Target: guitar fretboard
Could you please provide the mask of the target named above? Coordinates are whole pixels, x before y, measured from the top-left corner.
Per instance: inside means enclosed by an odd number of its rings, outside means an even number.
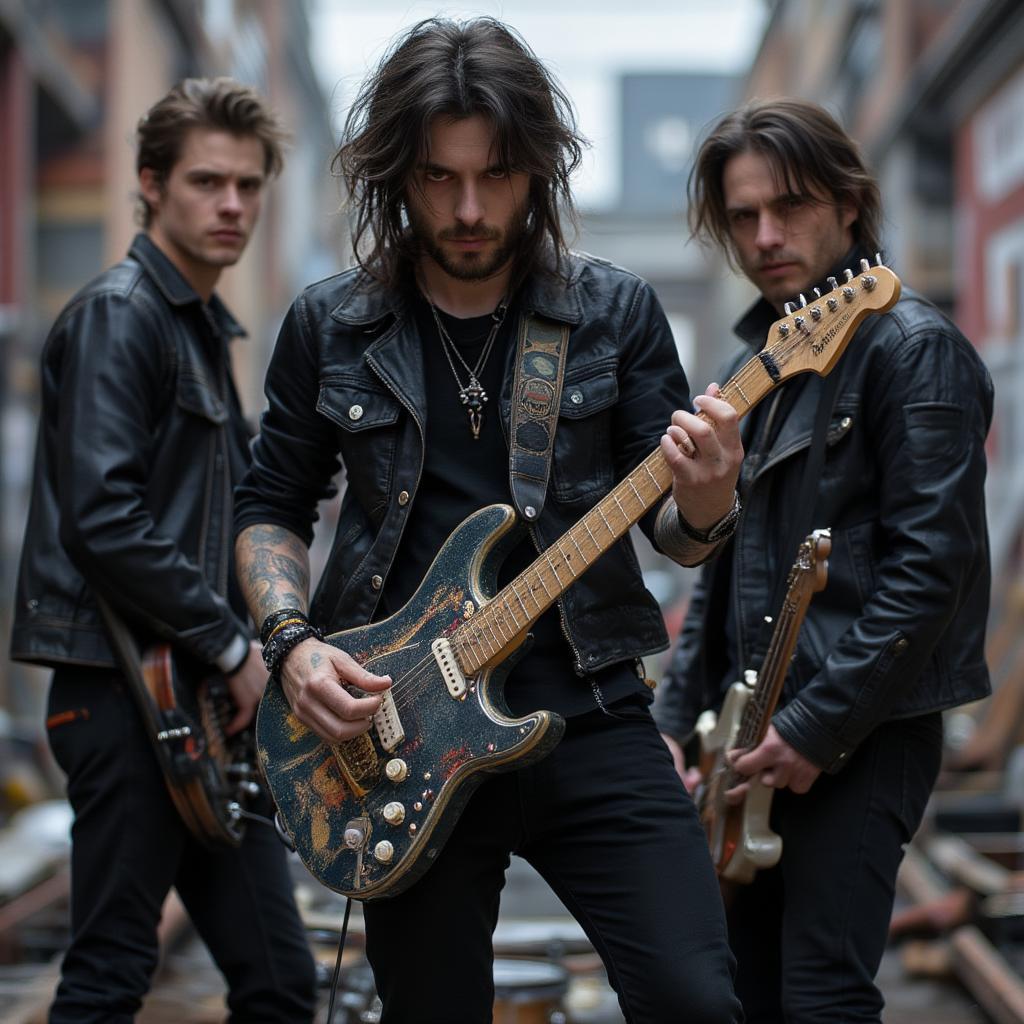
[[[490,663],[500,662],[508,651],[518,646],[523,634],[558,597],[634,525],[671,488],[672,474],[659,446],[573,526],[469,620],[459,627],[450,641],[464,674],[473,675]],[[720,397],[731,405],[741,417],[774,388],[775,382],[758,356],[748,361],[721,389]]]

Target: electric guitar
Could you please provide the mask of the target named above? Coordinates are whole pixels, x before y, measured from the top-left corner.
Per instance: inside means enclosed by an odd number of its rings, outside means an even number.
[[[787,590],[760,673],[747,669],[742,680],[731,685],[719,715],[709,710],[700,715],[696,727],[700,742],[699,766],[703,777],[696,794],[697,807],[709,841],[713,862],[720,877],[737,883],[750,883],[757,870],[774,866],[782,854],[782,840],[768,827],[773,790],[753,778],[742,804],[730,805],[725,802],[725,791],[747,780],[726,762],[726,753],[735,748],[752,749],[766,736],[794,651],[798,634],[813,594],[823,589],[827,580],[827,559],[832,547],[828,529],[815,531],[802,542],[787,582]]]
[[[238,846],[244,834],[246,806],[264,790],[256,757],[254,730],[249,726],[229,738],[223,728],[236,712],[224,676],[212,668],[176,655],[169,643],[157,643],[140,652],[138,642],[122,617],[105,598],[95,593],[111,647],[148,734],[174,806],[193,836],[206,845]]]
[[[515,512],[507,505],[486,506],[463,521],[445,542],[415,594],[403,608],[385,620],[329,635],[326,641],[349,653],[368,670],[394,680],[367,733],[335,745],[326,744],[293,715],[279,683],[271,680],[261,702],[257,722],[257,750],[284,828],[308,870],[328,888],[362,900],[397,894],[415,882],[435,860],[469,796],[488,773],[518,769],[546,755],[560,739],[565,722],[547,709],[512,718],[502,697],[505,678],[532,625],[587,568],[622,537],[671,488],[672,473],[658,448],[516,578],[497,593],[498,566],[519,537]],[[765,346],[722,387],[721,395],[741,416],[783,381],[801,372],[829,373],[864,317],[890,309],[899,298],[900,281],[889,269],[862,261],[862,272],[803,303],[773,324]]]
[[[132,687],[153,741],[173,804],[192,834],[204,844],[238,846],[244,834],[246,805],[262,791],[253,732],[250,726],[229,737],[223,728],[236,712],[224,676],[212,669],[185,675],[169,644],[158,644],[144,651],[141,664],[142,688]]]

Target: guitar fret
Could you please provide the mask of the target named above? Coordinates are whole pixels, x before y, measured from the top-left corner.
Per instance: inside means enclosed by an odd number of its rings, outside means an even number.
[[[511,584],[509,588],[519,602],[526,620],[529,621],[530,616],[526,607],[521,597]]]
[[[582,560],[585,565],[590,565],[589,561],[586,557],[576,540],[573,534],[573,531],[570,530],[567,535],[574,545]]]
[[[506,617],[506,621],[510,620],[514,629],[513,636],[522,629],[514,610],[506,597],[502,603],[502,609],[503,613]]]
[[[502,645],[501,643],[497,642],[494,636],[492,625],[488,619],[485,619],[483,624],[489,635],[489,642],[492,647],[492,654],[501,649]]]
[[[604,513],[603,509],[600,505],[595,508],[610,534],[614,537],[615,535],[615,530],[613,529]]]
[[[642,465],[642,467],[654,483],[660,493],[662,489],[662,485],[661,484],[651,470],[646,461]]]
[[[548,598],[553,599],[552,595],[550,591],[546,585],[544,581],[543,572],[537,572],[537,578],[541,586]]]
[[[509,636],[506,635],[506,631],[503,627],[502,621],[497,608],[495,608],[490,617],[503,643],[507,643]]]
[[[642,496],[632,480],[632,475],[626,478],[626,481],[632,489],[637,498],[641,503],[642,505],[645,504],[645,500]]]
[[[624,509],[616,493],[614,491],[609,495],[614,501],[624,519],[628,521],[630,517],[629,516]]]
[[[561,586],[562,582],[559,576],[556,565],[552,561],[548,553],[544,551],[544,557],[551,570],[557,584]]]
[[[573,568],[569,559],[559,546],[556,544],[555,546],[563,560],[563,564],[568,568],[574,579],[578,576]]]
[[[592,531],[587,520],[588,517],[582,520],[582,524],[586,529],[592,540],[598,553],[601,551],[601,547],[596,537]]]

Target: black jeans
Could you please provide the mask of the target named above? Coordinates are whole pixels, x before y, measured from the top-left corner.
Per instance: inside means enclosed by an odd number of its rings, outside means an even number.
[[[149,986],[158,955],[156,930],[165,896],[173,885],[228,983],[231,1020],[238,1024],[311,1022],[315,1011],[314,966],[293,896],[284,848],[268,825],[250,823],[240,848],[207,849],[190,836],[175,810],[135,707],[122,681],[113,673],[75,667],[54,673],[49,700],[49,740],[56,759],[68,776],[68,797],[75,814],[72,832],[71,941],[62,963],[62,976],[50,1014],[50,1024],[130,1024]]]
[[[489,778],[473,795],[435,865],[404,894],[364,904],[368,954],[384,1009],[383,1024],[482,1024],[490,1021],[494,999],[491,939],[511,851],[531,862],[581,925],[604,962],[626,1018],[635,1024],[723,1024],[741,1019],[732,984],[733,960],[728,948],[723,909],[703,830],[646,706],[633,700],[616,705],[619,718],[596,711],[569,719],[566,734],[554,751],[533,767]]]
[[[749,1024],[837,1024],[841,1022],[880,1022],[884,999],[873,982],[885,947],[894,897],[896,875],[905,847],[918,827],[939,768],[942,742],[942,717],[937,713],[883,724],[868,737],[837,775],[821,775],[804,796],[781,790],[773,797],[771,826],[783,839],[782,858],[775,868],[758,873],[752,885],[738,887],[729,909],[730,940],[738,962],[737,987]]]

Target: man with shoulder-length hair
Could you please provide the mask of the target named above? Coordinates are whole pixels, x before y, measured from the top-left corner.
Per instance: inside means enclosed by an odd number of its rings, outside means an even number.
[[[984,499],[985,439],[992,413],[992,381],[972,345],[935,307],[906,286],[892,312],[862,324],[830,378],[795,377],[754,410],[743,426],[746,458],[739,482],[745,516],[716,561],[702,570],[657,710],[659,724],[683,774],[682,749],[703,709],[720,707],[728,686],[763,659],[768,638],[762,619],[779,614],[769,603],[793,561],[797,542],[812,528],[832,529],[827,585],[811,602],[772,724],[760,745],[735,755],[734,768],[750,778],[730,798],[741,800],[752,782],[774,788],[770,826],[782,839],[781,861],[736,890],[729,911],[730,940],[738,961],[737,988],[749,1022],[880,1021],[883,1000],[873,981],[884,949],[901,851],[917,829],[938,771],[942,747],[941,710],[986,696],[990,689],[983,653],[990,576]],[[853,141],[827,111],[807,101],[754,101],[716,123],[699,149],[690,183],[694,234],[718,246],[762,293],[735,329],[756,351],[792,296],[834,287],[826,282],[878,252],[882,216],[879,189]],[[827,399],[826,380],[839,382]]]
[[[651,288],[629,272],[567,250],[558,213],[572,207],[568,183],[582,148],[566,98],[524,42],[503,24],[487,18],[463,23],[429,19],[404,34],[361,89],[336,160],[351,193],[360,267],[309,287],[297,300],[280,333],[266,383],[269,402],[250,472],[237,494],[237,552],[242,585],[265,642],[264,654],[288,701],[291,738],[310,730],[331,745],[363,735],[394,682],[393,713],[409,724],[410,684],[371,673],[317,634],[386,619],[404,609],[449,533],[483,505],[519,502],[525,526],[501,569],[499,586],[509,582],[658,446],[671,470],[672,495],[662,504],[658,489],[642,525],[668,555],[690,565],[708,556],[736,522],[735,481],[742,455],[735,412],[712,388],[694,401],[706,418],[694,416],[668,324]],[[578,919],[602,957],[627,1019],[636,1023],[738,1020],[720,898],[695,812],[653,724],[640,658],[667,644],[660,609],[645,588],[630,541],[624,536],[560,596],[523,592],[520,612],[551,603],[532,629],[535,643],[508,677],[504,695],[514,716],[548,708],[566,718],[565,736],[547,757],[515,772],[485,775],[431,867],[403,893],[364,903],[367,948],[387,1024],[475,1024],[491,1020],[494,996],[491,937],[511,852],[528,859]],[[318,502],[341,462],[347,485],[332,553],[312,602],[307,549]],[[392,819],[347,830],[351,849],[325,851],[324,856],[387,862],[389,827],[415,831],[422,804],[435,796],[428,771],[421,800],[389,810]],[[535,365],[530,386],[513,395],[523,324],[538,316],[568,342]],[[397,780],[418,749],[412,734],[392,756]],[[558,416],[552,447],[542,413],[547,400]],[[549,388],[561,359],[565,387],[557,405]]]
[[[68,303],[51,330],[42,354],[42,406],[32,496],[20,569],[12,657],[54,667],[47,724],[51,749],[65,773],[74,819],[72,834],[72,934],[50,1018],[53,1024],[134,1020],[158,959],[157,929],[164,900],[173,885],[228,982],[231,1020],[288,1024],[312,1020],[315,1007],[313,964],[293,898],[284,850],[271,827],[251,825],[239,847],[205,848],[176,810],[123,671],[132,671],[106,628],[116,614],[140,649],[165,641],[197,677],[222,672],[235,710],[225,727],[229,735],[249,726],[267,678],[233,574],[232,488],[248,464],[248,432],[232,379],[228,342],[244,333],[213,291],[222,270],[238,261],[255,226],[266,184],[281,168],[283,135],[275,117],[255,91],[229,79],[184,79],[138,122],[136,160],[143,227],[124,260],[100,275]]]

